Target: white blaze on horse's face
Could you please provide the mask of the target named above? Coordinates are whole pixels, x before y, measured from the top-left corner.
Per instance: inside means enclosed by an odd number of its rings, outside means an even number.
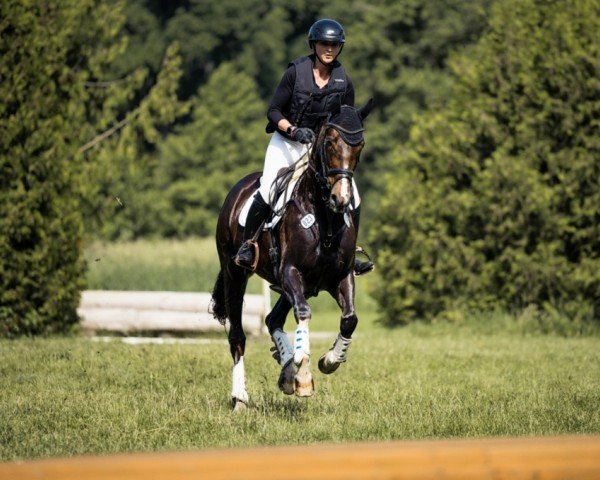
[[[351,174],[347,175],[338,171],[340,170],[353,172],[357,165],[364,142],[354,146],[350,146],[343,141],[338,132],[332,129],[329,133],[327,139],[327,156],[329,161],[328,168],[332,172],[328,177],[328,181],[331,186],[331,192],[329,200],[330,207],[337,212],[343,212],[349,207],[353,195],[352,178]]]

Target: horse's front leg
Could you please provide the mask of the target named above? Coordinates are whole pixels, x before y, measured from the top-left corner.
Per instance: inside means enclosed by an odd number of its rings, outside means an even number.
[[[341,363],[346,362],[348,350],[352,340],[352,335],[357,326],[358,320],[355,312],[354,303],[354,294],[355,290],[354,281],[354,276],[350,274],[342,280],[338,286],[337,291],[332,293],[338,304],[342,310],[342,315],[340,323],[340,332],[331,349],[320,358],[318,364],[319,370],[323,373],[330,374],[337,370]]]
[[[310,368],[310,352],[309,329],[309,322],[311,318],[311,310],[305,298],[304,285],[301,273],[294,267],[292,266],[285,269],[283,277],[283,288],[289,302],[292,304],[297,325],[294,338],[294,356],[293,360],[296,369],[296,373],[294,378],[296,395],[303,397],[311,396],[314,392],[314,384]]]
[[[295,368],[293,360],[294,354],[293,348],[283,328],[286,320],[287,315],[292,306],[285,296],[281,296],[265,320],[274,345],[272,349],[274,357],[281,366],[281,370],[278,382],[278,386],[283,393],[290,395],[295,392]]]

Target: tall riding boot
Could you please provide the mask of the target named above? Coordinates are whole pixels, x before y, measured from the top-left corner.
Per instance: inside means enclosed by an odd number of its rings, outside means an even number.
[[[253,271],[255,268],[255,260],[254,256],[255,248],[255,244],[251,241],[259,229],[267,219],[271,211],[270,205],[265,202],[260,193],[256,193],[247,215],[246,224],[244,230],[243,242],[238,252],[234,258],[235,264]]]
[[[374,269],[374,264],[371,260],[369,256],[362,247],[358,247],[357,252],[365,254],[369,260],[363,262],[355,258],[354,267],[354,274],[357,276],[370,272]],[[360,205],[352,212],[355,229],[357,238],[358,238],[359,225],[360,217]]]

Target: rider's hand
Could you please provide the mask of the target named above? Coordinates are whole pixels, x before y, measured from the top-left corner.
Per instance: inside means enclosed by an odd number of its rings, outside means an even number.
[[[311,129],[303,127],[305,128],[298,128],[293,131],[291,135],[292,140],[299,142],[303,144],[309,144],[314,142],[315,136],[314,132]]]

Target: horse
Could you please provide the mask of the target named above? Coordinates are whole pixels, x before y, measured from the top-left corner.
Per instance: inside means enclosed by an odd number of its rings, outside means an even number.
[[[353,200],[352,178],[365,142],[363,122],[372,108],[372,99],[359,108],[344,105],[322,121],[308,157],[308,166],[296,184],[293,195],[276,226],[269,232],[261,228],[256,239],[258,258],[254,273],[235,264],[233,259],[243,240],[243,230],[238,221],[243,206],[260,185],[260,172],[253,173],[240,180],[227,195],[218,218],[216,236],[220,268],[212,294],[211,310],[214,317],[223,324],[229,318],[228,340],[233,361],[231,403],[234,411],[245,409],[249,401],[245,380],[244,360],[246,337],[242,327],[243,299],[249,277],[255,273],[270,283],[272,289],[281,294],[265,321],[274,344],[272,351],[281,368],[278,385],[284,394],[308,397],[314,393],[314,383],[310,366],[309,322],[311,318],[311,309],[306,299],[326,290],[337,302],[341,310],[340,332],[332,347],[318,361],[319,370],[326,374],[332,373],[344,362],[358,321],[354,305],[355,288],[353,270],[356,246],[357,230],[352,214]],[[297,325],[293,348],[283,328],[288,313],[292,307]]]

